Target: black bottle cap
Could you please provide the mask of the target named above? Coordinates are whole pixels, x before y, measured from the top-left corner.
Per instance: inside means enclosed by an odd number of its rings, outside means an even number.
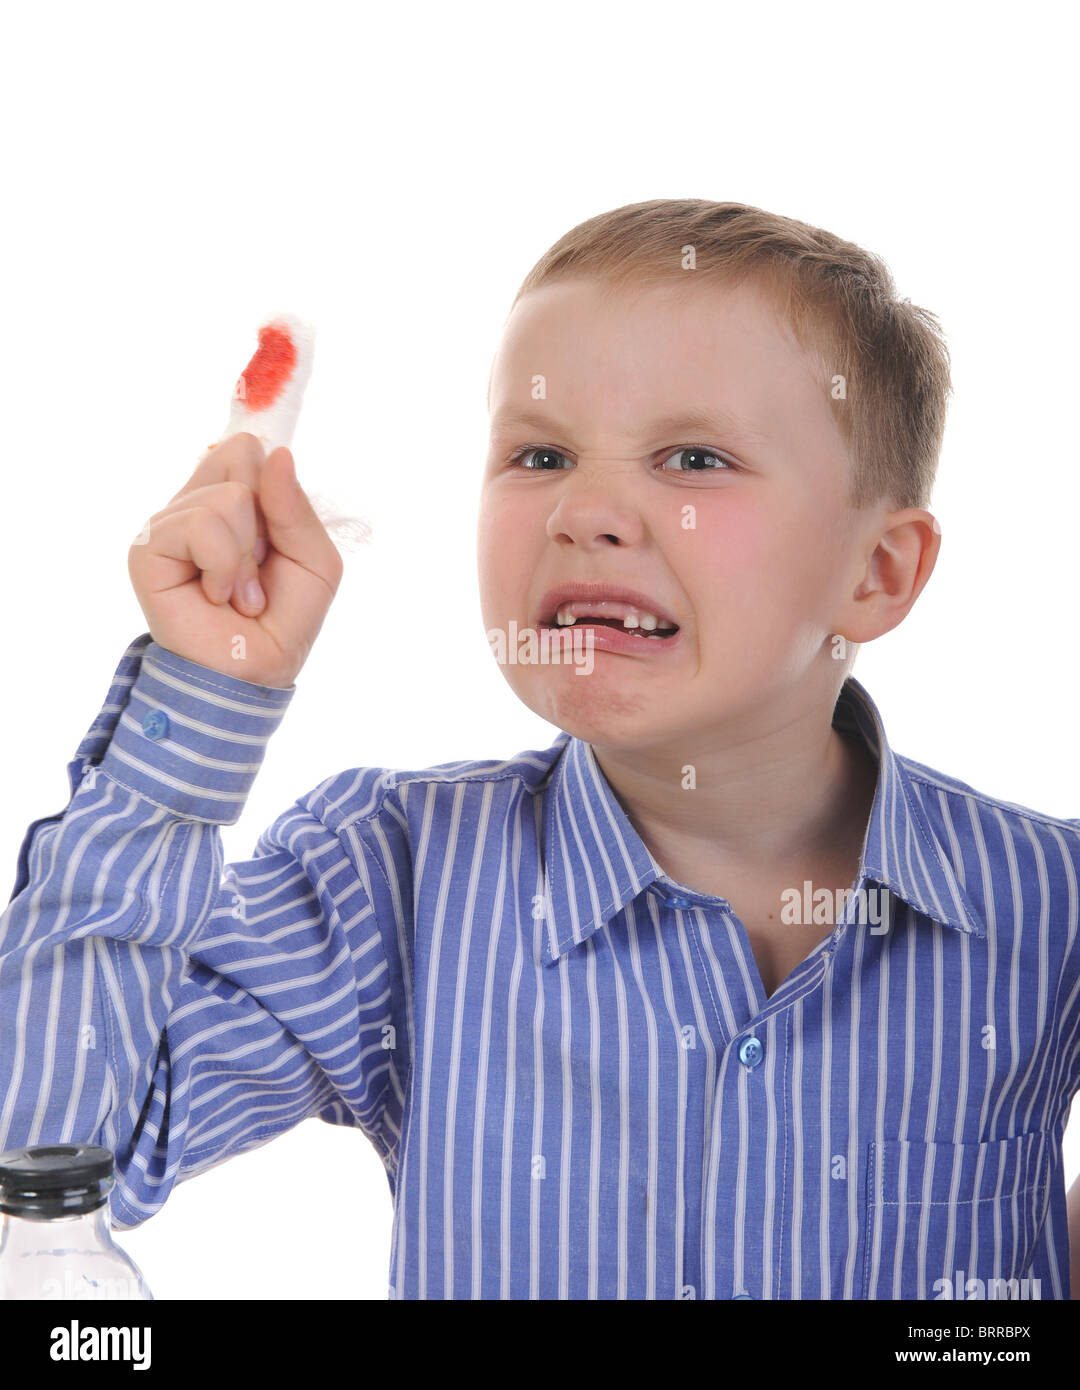
[[[0,1154],[0,1212],[34,1220],[45,1220],[78,1215],[94,1210],[106,1203],[114,1181],[114,1158],[109,1148],[91,1144],[60,1144],[31,1146]]]

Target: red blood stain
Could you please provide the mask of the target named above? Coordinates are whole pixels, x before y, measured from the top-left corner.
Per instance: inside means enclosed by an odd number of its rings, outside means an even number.
[[[242,373],[236,387],[236,399],[243,400],[248,411],[259,411],[269,408],[281,394],[292,375],[296,365],[298,354],[291,337],[286,329],[273,324],[260,327],[258,348]]]

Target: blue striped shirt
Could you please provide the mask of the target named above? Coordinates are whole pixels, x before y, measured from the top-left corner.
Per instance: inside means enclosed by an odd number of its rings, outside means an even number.
[[[767,996],[744,928],[728,901],[671,880],[643,844],[599,770],[590,746],[562,731],[550,749],[407,772],[359,766],[330,777],[286,809],[260,837],[250,859],[224,867],[220,825],[236,823],[271,736],[293,696],[184,661],[142,635],[124,653],[105,704],[68,767],[72,796],[65,811],[32,824],[20,850],[15,891],[0,922],[0,1150],[37,1142],[97,1140],[117,1153],[113,1224],[124,1230],[150,1217],[179,1183],[312,1117],[362,1130],[382,1157],[394,1202],[391,1298],[822,1298],[1069,1297],[1069,1256],[1061,1143],[1071,1099],[1080,1084],[1079,825],[994,799],[890,750],[876,706],[854,678],[846,680],[832,722],[867,741],[878,761],[878,785],[855,886],[879,891],[889,910],[877,927],[853,895],[832,932]]]

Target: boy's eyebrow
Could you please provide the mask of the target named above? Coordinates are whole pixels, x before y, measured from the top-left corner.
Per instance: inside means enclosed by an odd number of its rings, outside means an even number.
[[[654,419],[644,428],[643,433],[648,439],[700,431],[707,433],[715,431],[728,437],[751,443],[767,443],[768,437],[752,428],[729,412],[717,410],[696,410],[692,409]],[[495,413],[490,421],[492,431],[517,427],[526,427],[541,430],[557,430],[565,436],[570,433],[554,418],[537,412],[504,410]]]

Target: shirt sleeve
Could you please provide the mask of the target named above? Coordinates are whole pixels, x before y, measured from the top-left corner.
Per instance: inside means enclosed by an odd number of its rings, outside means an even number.
[[[72,797],[65,811],[32,823],[21,846],[14,892],[0,920],[0,1151],[48,1142],[101,1142],[115,1154],[117,1179],[111,1200],[113,1226],[130,1229],[160,1209],[175,1184],[270,1139],[310,1116],[363,1129],[381,1154],[393,1189],[397,1135],[385,1130],[386,1102],[397,1076],[391,1065],[395,998],[363,863],[321,817],[322,787],[293,803],[261,836],[251,859],[222,868],[221,825],[237,821],[267,745],[294,694],[219,674],[160,648],[146,633],[130,645],[117,670],[106,702],[68,768]]]

